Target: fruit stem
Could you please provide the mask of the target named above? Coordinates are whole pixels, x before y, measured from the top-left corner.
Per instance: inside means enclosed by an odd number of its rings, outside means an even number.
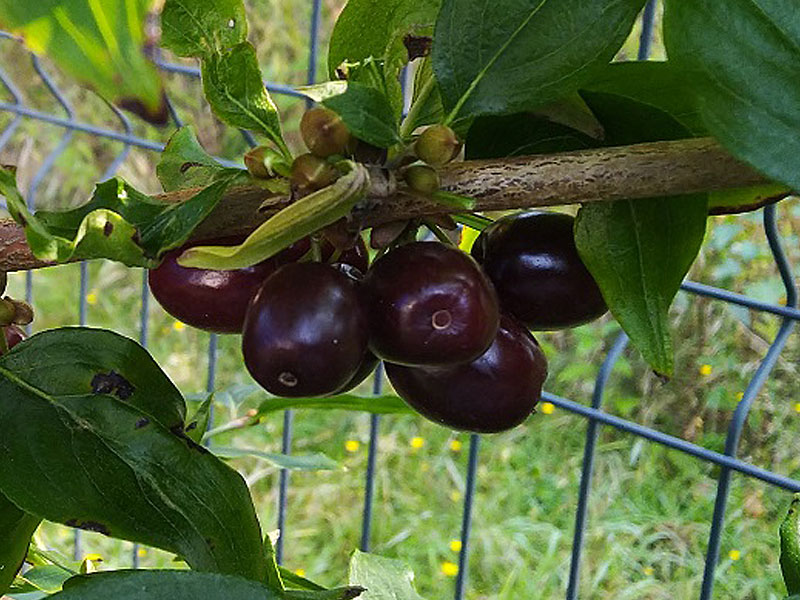
[[[493,223],[492,219],[476,213],[469,213],[467,214],[454,214],[450,216],[456,222],[476,230],[481,231]]]
[[[446,234],[439,226],[426,219],[423,221],[425,226],[438,240],[446,245],[455,247],[456,245]]]
[[[322,258],[321,245],[318,236],[311,236],[310,244],[310,248],[311,256],[313,262],[321,262]]]
[[[415,123],[423,107],[434,89],[436,82],[434,77],[430,77],[425,83],[414,101],[409,108],[409,111],[400,128],[400,135],[402,139],[406,140],[411,137]]]
[[[438,190],[432,194],[432,198],[439,203],[453,208],[465,210],[470,210],[474,209],[476,203],[475,199],[465,196],[442,190]]]

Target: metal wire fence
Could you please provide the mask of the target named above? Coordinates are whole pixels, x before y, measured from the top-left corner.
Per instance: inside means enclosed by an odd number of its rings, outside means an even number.
[[[791,267],[782,248],[776,224],[775,205],[763,208],[763,224],[768,244],[785,289],[786,305],[773,304],[697,282],[685,281],[681,287],[684,292],[710,298],[779,317],[781,325],[736,408],[728,428],[724,453],[716,452],[682,439],[605,412],[603,406],[605,390],[616,365],[628,342],[624,333],[620,334],[608,352],[596,379],[590,406],[545,392],[543,399],[588,421],[578,497],[567,594],[567,600],[578,598],[583,541],[588,528],[587,511],[591,496],[592,476],[600,427],[605,425],[690,455],[720,467],[699,600],[712,599],[715,567],[718,561],[726,508],[732,476],[736,472],[789,491],[800,491],[800,481],[740,460],[737,455],[740,438],[755,398],[772,371],[800,315]],[[27,203],[34,206],[39,188],[78,131],[124,144],[104,173],[103,179],[113,176],[134,147],[154,152],[163,150],[162,144],[133,134],[131,122],[123,113],[112,107],[119,124],[118,128],[101,127],[77,119],[73,107],[37,58],[31,54],[33,68],[64,112],[61,116],[36,109],[26,104],[23,94],[0,64],[0,82],[14,101],[0,103],[0,110],[14,116],[0,134],[0,152],[6,147],[25,118],[64,128],[60,140],[35,173],[27,190]],[[462,508],[461,547],[454,596],[456,600],[464,598],[469,571],[470,540],[481,436],[471,435],[466,472],[466,486]],[[370,550],[380,415],[371,415],[368,456],[364,482],[364,499],[360,546],[363,551]],[[307,83],[315,83],[319,36],[321,0],[312,0],[309,34]],[[283,560],[290,480],[288,471],[280,470],[277,525],[281,533],[276,545],[277,561]],[[638,58],[647,59],[650,52],[657,2],[650,0],[643,13]],[[142,274],[139,334],[139,340],[146,348],[149,338],[148,323],[149,293],[146,273]],[[78,308],[79,324],[86,325],[89,272],[85,263],[80,266]],[[209,392],[215,389],[218,339],[212,334],[207,347],[208,365],[206,387]],[[157,59],[160,70],[190,78],[200,78],[199,69]],[[283,421],[282,452],[289,454],[292,449],[293,413],[286,410]],[[290,86],[265,81],[266,86],[273,94],[304,97]],[[26,273],[26,300],[33,303],[35,274]],[[374,377],[373,395],[381,395],[383,387],[383,372],[380,366]],[[76,560],[82,556],[80,531],[75,531],[74,547]],[[167,103],[174,125],[181,126],[182,122],[172,104]],[[131,562],[134,567],[139,567],[139,551],[134,546]],[[249,146],[257,143],[249,132],[241,131]],[[15,39],[12,35],[0,31],[0,39]]]

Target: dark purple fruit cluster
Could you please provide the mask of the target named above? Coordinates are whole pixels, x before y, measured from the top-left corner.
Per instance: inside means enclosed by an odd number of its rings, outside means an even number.
[[[154,293],[169,312],[189,324],[213,331],[241,332],[244,363],[255,380],[270,393],[286,397],[310,397],[344,393],[359,384],[373,371],[379,359],[385,360],[387,375],[399,395],[421,414],[451,428],[484,433],[503,431],[518,425],[534,410],[548,371],[545,356],[529,329],[551,329],[574,326],[599,316],[606,311],[601,295],[574,248],[571,217],[553,213],[529,212],[500,219],[481,233],[470,255],[440,242],[412,242],[392,248],[368,268],[363,241],[336,262],[297,262],[310,249],[308,240],[301,241],[270,260],[246,270],[215,272],[178,267],[173,254],[150,278]]]

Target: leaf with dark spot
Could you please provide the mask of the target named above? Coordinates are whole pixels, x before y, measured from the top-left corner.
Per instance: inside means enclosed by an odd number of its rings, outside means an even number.
[[[105,237],[109,237],[113,232],[114,228],[113,223],[109,222],[106,222],[103,229],[103,234]]]
[[[145,417],[141,417],[143,418],[138,419],[135,425],[135,429],[140,429],[150,424],[150,420]]]
[[[408,52],[408,56],[409,60],[414,60],[429,55],[433,38],[426,36],[416,36],[408,33],[403,39],[403,42]]]
[[[132,396],[135,390],[131,383],[118,373],[112,370],[108,373],[98,373],[92,380],[91,385],[93,393],[107,395],[114,395],[122,400],[127,400]]]
[[[152,546],[183,556],[192,569],[232,574],[259,581],[266,579],[267,566],[262,537],[249,491],[241,476],[204,448],[191,441],[183,431],[185,401],[146,351],[133,341],[107,331],[77,328],[41,332],[0,358],[0,490],[23,511],[56,522]],[[132,390],[129,399],[123,402],[118,397],[120,388]],[[116,395],[92,393],[97,389],[113,391]]]
[[[107,536],[111,536],[110,529],[101,523],[90,521],[81,521],[77,519],[68,519],[64,524],[70,527],[93,532],[100,533]]]

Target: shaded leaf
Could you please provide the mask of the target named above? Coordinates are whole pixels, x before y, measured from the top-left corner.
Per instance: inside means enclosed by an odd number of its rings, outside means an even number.
[[[190,439],[199,444],[202,440],[208,428],[211,412],[214,402],[214,394],[210,394],[199,406],[193,415],[186,419],[186,425],[184,429],[185,433]]]
[[[69,372],[85,353],[91,356],[99,341],[115,334],[80,328],[42,332],[0,358],[0,488],[19,508],[52,521],[161,548],[179,555],[195,569],[240,575],[262,581],[267,570],[259,526],[247,487],[238,473],[184,435],[182,425],[171,429],[131,402],[125,378],[117,378],[101,388],[58,383],[58,374],[70,381]],[[129,346],[129,353],[110,354],[98,372],[135,375],[156,382],[165,378],[153,361],[141,362],[141,350],[136,342],[122,339],[118,342]],[[73,349],[69,361],[55,349],[63,344]],[[158,386],[152,389],[152,404],[158,401]],[[149,392],[144,382],[139,387],[143,395]],[[51,353],[39,352],[38,348],[53,348]],[[170,404],[169,390],[161,400]]]
[[[582,206],[577,215],[575,226],[575,241],[581,257],[597,282],[612,313],[652,368],[662,375],[672,375],[674,358],[668,315],[670,305],[681,283],[698,252],[704,236],[707,211],[707,197],[704,193],[678,197],[591,203]],[[638,141],[653,141],[659,139],[676,139],[687,135],[686,129],[663,111],[621,97],[603,94],[586,94],[587,101],[606,129],[606,145],[623,145]]]
[[[734,156],[750,164],[768,176],[795,189],[800,189],[800,103],[800,28],[796,3],[776,0],[732,0],[722,3],[711,0],[680,1],[670,0],[665,3],[664,25],[666,46],[671,60],[693,76],[699,111],[706,127]]]
[[[8,591],[26,556],[32,535],[38,527],[41,519],[20,509],[1,493],[0,494],[0,554],[0,598]]]
[[[21,579],[30,585],[34,590],[38,590],[50,594],[56,593],[61,590],[65,582],[76,574],[56,565],[46,565],[35,567],[27,571]]]
[[[686,71],[670,62],[643,61],[639,62],[624,62],[611,64],[598,71],[593,78],[581,87],[586,91],[607,93],[625,97],[655,107],[668,114],[683,125],[691,136],[702,136],[708,134],[697,108],[694,90],[695,82]]]
[[[234,169],[225,167],[207,153],[200,145],[192,127],[185,126],[178,129],[170,138],[161,154],[156,170],[158,178],[165,192],[169,192],[181,189],[207,186],[222,177],[240,175],[243,181],[249,179],[246,172],[242,169]]]
[[[251,43],[243,42],[224,51],[206,56],[202,63],[202,82],[205,96],[216,116],[229,125],[262,133],[268,137],[288,159],[291,155],[282,137],[277,109],[264,86],[255,51]]]
[[[45,54],[65,72],[109,101],[134,112],[146,120],[159,124],[166,124],[168,116],[161,80],[155,65],[147,58],[152,41],[145,38],[145,18],[152,5],[152,0],[38,0],[34,2],[15,0],[0,0],[0,26],[20,34],[29,48],[39,54]]]
[[[330,397],[318,398],[282,398],[276,397],[265,400],[259,405],[258,412],[259,416],[288,409],[307,409],[342,410],[366,412],[377,414],[417,414],[400,398],[393,395],[387,395],[367,397],[363,397],[350,394],[345,394]]]
[[[247,26],[245,10],[242,0],[166,0],[161,15],[161,45],[169,49],[177,55],[187,57],[201,57],[222,51],[246,40]]]
[[[490,114],[506,114],[535,108],[556,100],[576,90],[600,68],[608,64],[626,38],[645,0],[626,0],[595,2],[579,0],[501,0],[483,3],[478,11],[471,0],[444,0],[436,24],[432,56],[433,66],[450,120]]]
[[[138,570],[121,570],[110,572],[102,572],[74,577],[67,582],[63,591],[52,597],[58,600],[107,600],[112,597],[124,600],[225,600],[282,600],[282,595],[257,582],[235,576],[185,571],[161,570],[156,571]]]
[[[366,590],[360,597],[364,600],[423,600],[413,587],[414,573],[401,561],[363,552],[356,550],[351,557],[348,580],[351,585],[363,586]]]
[[[299,88],[299,91],[337,113],[354,136],[370,144],[385,148],[401,141],[398,131],[396,117],[386,93],[362,83],[338,81]]]
[[[265,452],[255,449],[247,448],[216,446],[210,448],[216,456],[226,459],[244,457],[254,457],[265,461],[281,469],[309,471],[322,470],[342,470],[342,466],[324,454],[320,453],[309,455],[291,455]]]

